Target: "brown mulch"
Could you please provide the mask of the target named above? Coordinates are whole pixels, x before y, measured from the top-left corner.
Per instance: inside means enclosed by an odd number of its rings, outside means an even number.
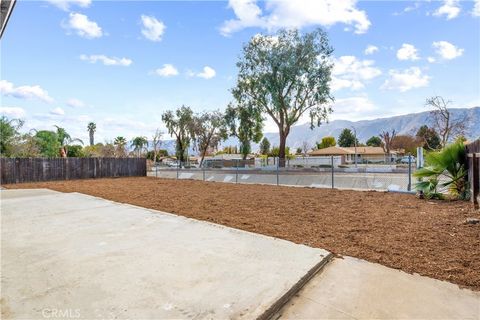
[[[314,247],[324,248],[336,254],[353,256],[394,268],[451,282],[475,290],[480,290],[480,225],[464,224],[467,217],[479,218],[480,214],[472,209],[470,203],[458,201],[437,201],[421,200],[412,195],[367,191],[369,192],[254,185],[161,179],[145,177],[33,183],[3,186],[9,188],[46,188],[66,192],[79,192],[112,200],[164,211],[284,239]]]

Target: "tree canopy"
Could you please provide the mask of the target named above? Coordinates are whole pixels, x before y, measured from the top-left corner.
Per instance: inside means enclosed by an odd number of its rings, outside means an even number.
[[[317,142],[317,148],[319,149],[323,149],[329,147],[335,146],[336,145],[336,141],[334,137],[330,136],[328,136],[322,138],[321,142]]]
[[[281,30],[275,36],[255,35],[243,49],[243,55],[237,63],[238,71],[238,77],[236,86],[232,91],[233,95],[239,104],[253,107],[258,109],[258,111],[271,117],[278,127],[280,140],[279,157],[285,159],[286,140],[291,128],[304,114],[308,113],[312,129],[327,120],[332,110],[329,104],[333,99],[330,93],[329,83],[331,79],[331,73],[332,65],[330,57],[333,51],[329,43],[326,33],[319,28],[311,32],[302,34],[297,30]]]
[[[269,154],[271,145],[269,141],[265,136],[260,143],[259,148],[260,154],[264,155],[268,155]]]
[[[200,166],[202,166],[204,158],[209,148],[216,149],[221,141],[227,138],[227,131],[224,116],[220,111],[213,111],[211,112],[206,112],[196,115],[192,118],[192,137],[195,142],[195,147],[198,151],[200,155]]]
[[[418,130],[416,134],[416,137],[420,139],[423,144],[422,143],[423,148],[427,149],[428,150],[437,150],[441,148],[441,141],[440,137],[434,128],[430,128],[426,125],[422,125]]]
[[[358,146],[358,141],[352,131],[351,129],[346,128],[344,129],[343,129],[338,139],[338,145],[341,147],[353,147],[356,143]]]
[[[377,136],[373,136],[367,140],[366,145],[372,147],[381,147],[382,145],[382,141],[380,137]]]
[[[166,126],[169,134],[174,135],[176,140],[176,154],[177,158],[181,163],[185,162],[187,154],[188,149],[190,145],[191,141],[194,137],[193,125],[193,112],[190,107],[183,106],[174,111],[167,111],[162,115],[162,119]]]
[[[251,141],[258,143],[263,135],[262,131],[263,127],[263,119],[260,110],[252,105],[237,105],[229,104],[226,110],[225,115],[226,124],[229,131],[229,135],[237,137],[240,143],[240,152],[244,160],[245,160],[249,153],[251,153]]]

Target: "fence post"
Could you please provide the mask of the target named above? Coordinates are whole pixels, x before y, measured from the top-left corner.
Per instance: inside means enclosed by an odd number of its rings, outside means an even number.
[[[276,183],[278,187],[279,184],[279,166],[280,158],[278,158],[276,162]]]
[[[237,158],[236,161],[236,183],[238,183],[238,173],[239,167],[238,169],[239,164],[239,160]]]
[[[179,177],[179,172],[181,164],[181,161],[177,161],[177,165],[176,168],[177,166],[176,178],[178,181]]]
[[[331,178],[332,190],[334,187],[334,157],[332,154],[331,159]]]
[[[412,169],[411,156],[409,153],[408,160],[408,183],[407,190],[410,191],[411,191],[411,177]]]
[[[202,167],[203,177],[203,181],[205,181],[205,167],[204,163],[202,163]]]
[[[468,171],[469,177],[470,186],[471,194],[470,196],[475,210],[479,208],[479,206],[478,200],[480,181],[479,166],[478,160],[480,160],[479,156],[478,158],[479,153],[472,152],[472,153],[467,155],[468,159],[468,162],[471,158],[471,164],[469,163],[469,173]]]

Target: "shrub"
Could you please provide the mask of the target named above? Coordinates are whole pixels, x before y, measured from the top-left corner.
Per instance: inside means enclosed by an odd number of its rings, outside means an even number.
[[[465,168],[465,148],[463,144],[459,143],[454,143],[437,152],[431,152],[426,155],[425,159],[426,167],[420,169],[415,172],[414,176],[427,179],[426,181],[421,181],[416,184],[417,190],[422,190],[427,198],[442,198],[442,193],[447,192],[456,199],[468,199],[469,195],[469,191],[468,184],[466,180],[466,176],[467,172]]]

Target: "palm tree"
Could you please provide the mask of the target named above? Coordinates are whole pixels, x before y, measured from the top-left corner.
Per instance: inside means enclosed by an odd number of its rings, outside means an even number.
[[[54,126],[57,128],[57,132],[58,140],[64,153],[62,156],[66,157],[68,154],[68,148],[72,143],[77,142],[83,145],[83,141],[80,139],[76,138],[72,138],[65,129],[56,125]]]
[[[137,155],[139,158],[143,149],[148,148],[148,141],[146,137],[138,136],[140,137],[135,137],[132,141],[131,146],[134,147],[134,151],[138,152],[137,153]]]
[[[123,157],[126,155],[125,147],[127,143],[127,141],[124,137],[120,136],[117,136],[114,140],[114,144],[116,147],[116,151],[115,149],[116,156]]]
[[[94,144],[94,134],[96,130],[96,124],[94,122],[90,122],[87,127],[87,131],[89,132],[90,146],[93,146]]]
[[[427,198],[443,198],[443,192],[446,191],[456,198],[463,199],[468,198],[469,194],[468,182],[466,180],[467,171],[464,164],[465,154],[465,148],[463,143],[454,143],[437,152],[431,152],[427,154],[425,158],[426,166],[416,171],[413,176],[427,179],[427,181],[421,181],[416,184],[416,189],[424,192]]]

